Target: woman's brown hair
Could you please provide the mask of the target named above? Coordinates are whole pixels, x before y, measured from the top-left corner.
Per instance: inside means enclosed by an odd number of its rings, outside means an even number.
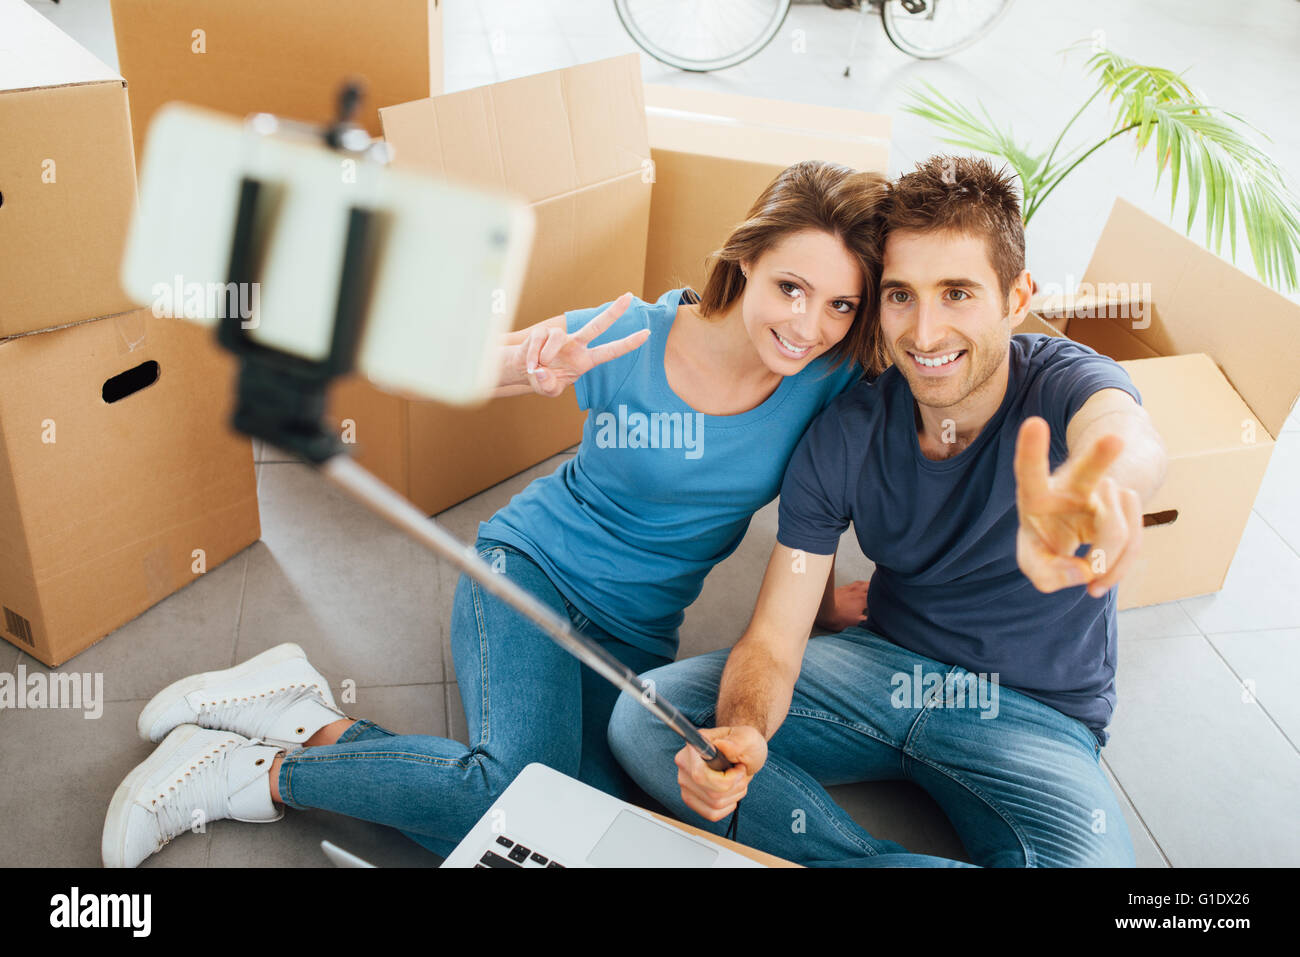
[[[805,230],[818,230],[836,237],[859,264],[863,277],[863,293],[848,334],[827,353],[837,366],[847,358],[857,359],[871,376],[883,370],[887,364],[879,334],[879,284],[883,249],[881,217],[889,190],[885,177],[875,172],[866,172],[826,161],[808,160],[797,163],[780,172],[754,202],[745,220],[736,226],[722,247],[710,254],[707,274],[698,309],[705,319],[723,314],[742,293],[746,282],[740,261],[754,262],[788,235]]]

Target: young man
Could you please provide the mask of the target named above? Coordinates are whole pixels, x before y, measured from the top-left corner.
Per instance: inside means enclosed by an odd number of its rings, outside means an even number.
[[[716,773],[634,702],[621,700],[610,721],[609,740],[621,763],[646,791],[683,819],[720,832],[741,797],[740,841],[800,863],[926,864],[866,832],[830,799],[823,785],[905,777],[925,788],[950,817],[973,862],[986,866],[1133,866],[1133,850],[1124,818],[1098,760],[1115,702],[1116,586],[1139,554],[1143,505],[1164,480],[1165,452],[1134,387],[1118,363],[1063,338],[1012,334],[1027,313],[1031,289],[1018,201],[1012,181],[981,159],[933,156],[891,188],[881,286],[880,345],[894,365],[875,381],[850,388],[814,421],[792,458],[781,489],[778,534],[752,620],[735,648],[678,662],[647,674],[654,688],[694,720],[735,767]],[[875,568],[862,624],[809,640],[813,619],[834,602],[833,555],[850,522]]]

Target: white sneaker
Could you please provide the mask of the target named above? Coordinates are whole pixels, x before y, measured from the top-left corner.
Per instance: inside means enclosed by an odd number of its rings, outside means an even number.
[[[229,669],[192,675],[171,684],[147,703],[138,720],[138,730],[142,738],[157,743],[181,724],[195,724],[207,729],[232,731],[247,738],[256,738],[294,751],[323,726],[346,716],[336,706],[327,681],[307,660],[304,651],[294,643],[284,643]]]
[[[188,723],[173,730],[148,759],[131,771],[114,793],[106,816],[102,840],[102,854],[105,867],[135,867],[178,835],[222,818],[261,823],[278,820],[285,814],[271,799],[269,771],[275,757],[282,749],[226,731],[210,731]]]

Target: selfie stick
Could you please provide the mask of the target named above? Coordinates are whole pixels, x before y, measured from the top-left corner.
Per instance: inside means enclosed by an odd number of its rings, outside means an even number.
[[[313,361],[254,342],[244,332],[239,309],[226,309],[216,330],[219,343],[240,358],[237,404],[231,424],[239,432],[265,440],[317,467],[330,481],[446,560],[530,620],[569,653],[643,705],[694,748],[712,769],[725,770],[732,765],[671,703],[655,695],[654,687],[600,646],[573,629],[571,623],[482,560],[473,547],[463,543],[351,459],[346,445],[322,426],[329,381],[353,370],[375,270],[380,234],[376,211],[352,206],[349,217],[330,354],[322,361]],[[243,178],[228,271],[228,290],[246,289],[256,282],[264,245],[271,230],[258,219],[268,215],[270,187],[254,178]],[[325,143],[338,151],[383,162],[372,150],[369,134],[349,121],[362,93],[358,84],[347,84],[340,95],[337,121],[322,132]],[[249,122],[255,130],[270,135],[287,123],[260,113]]]

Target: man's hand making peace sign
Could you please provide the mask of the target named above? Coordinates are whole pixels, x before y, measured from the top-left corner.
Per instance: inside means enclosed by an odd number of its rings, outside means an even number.
[[[1042,418],[1032,417],[1021,423],[1014,462],[1018,512],[1017,559],[1020,569],[1039,591],[1048,592],[1087,584],[1090,596],[1101,598],[1130,571],[1140,555],[1143,505],[1163,481],[1165,466],[1164,446],[1144,410],[1123,390],[1107,389],[1095,393],[1072,418],[1067,429],[1068,459],[1053,473],[1049,473],[1049,426]],[[1074,555],[1082,543],[1091,546],[1086,558]]]

